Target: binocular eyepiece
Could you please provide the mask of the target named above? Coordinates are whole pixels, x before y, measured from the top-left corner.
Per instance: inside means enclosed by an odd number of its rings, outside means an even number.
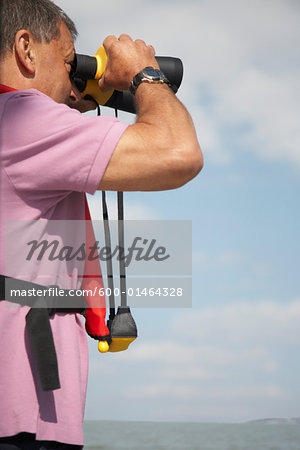
[[[72,66],[71,77],[81,94],[82,98],[92,98],[100,105],[132,113],[136,112],[135,108],[134,97],[129,91],[121,91],[113,90],[103,93],[98,86],[98,81],[104,72],[107,61],[107,56],[104,48],[102,45],[98,50],[95,56],[76,54]],[[156,58],[161,70],[168,79],[174,92],[176,93],[181,84],[183,73],[183,66],[182,62],[179,58],[158,56]]]

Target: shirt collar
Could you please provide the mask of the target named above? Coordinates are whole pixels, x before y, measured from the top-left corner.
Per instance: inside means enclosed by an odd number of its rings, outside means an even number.
[[[2,93],[13,92],[18,90],[11,87],[1,84],[0,85],[0,94]]]

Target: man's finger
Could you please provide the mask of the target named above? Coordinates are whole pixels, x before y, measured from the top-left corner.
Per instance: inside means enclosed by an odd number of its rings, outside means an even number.
[[[154,57],[156,53],[156,52],[154,47],[152,45],[148,45],[148,47],[151,51],[151,53]]]
[[[119,36],[119,40],[122,41],[127,41],[125,40],[129,41],[133,41],[131,37],[132,36],[130,36],[127,34],[122,34]]]
[[[115,35],[110,35],[106,37],[103,42],[103,45],[106,51],[108,51],[113,43],[119,40],[118,39]]]

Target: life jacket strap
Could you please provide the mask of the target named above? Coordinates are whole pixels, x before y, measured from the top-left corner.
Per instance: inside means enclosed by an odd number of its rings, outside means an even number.
[[[30,290],[34,288],[44,291],[46,287],[35,283],[5,276],[0,274],[0,299],[24,306],[28,306],[31,308],[26,316],[26,329],[36,361],[41,384],[43,390],[47,391],[59,389],[60,385],[57,358],[49,317],[58,312],[67,313],[82,313],[85,309],[85,299],[68,295],[68,291],[64,289],[64,307],[60,308],[53,305],[53,298],[51,298],[51,303],[49,303],[50,298],[46,296],[31,296],[15,297],[10,294],[12,289],[19,290]],[[77,301],[76,307],[73,306],[75,298]]]

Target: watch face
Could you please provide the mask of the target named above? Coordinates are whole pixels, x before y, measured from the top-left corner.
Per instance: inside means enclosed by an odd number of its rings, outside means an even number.
[[[157,81],[161,79],[161,72],[157,69],[150,67],[148,67],[143,70],[143,72],[144,76],[148,77],[154,80],[154,81],[158,80]]]

